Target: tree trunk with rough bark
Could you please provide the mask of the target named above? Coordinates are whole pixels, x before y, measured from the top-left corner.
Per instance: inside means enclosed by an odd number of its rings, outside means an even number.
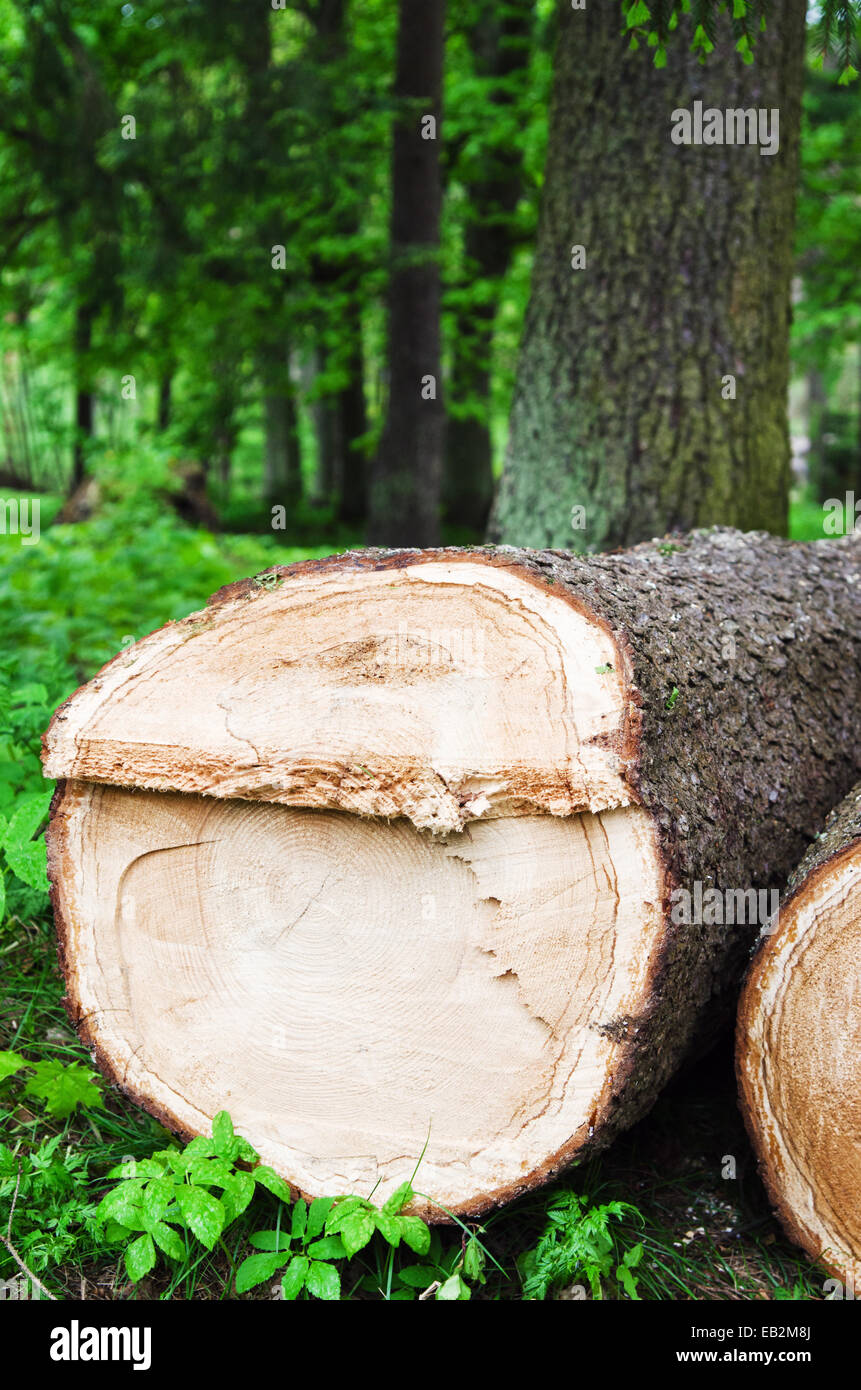
[[[791,879],[777,925],[763,940],[745,985],[738,1014],[737,1065],[744,1117],[770,1197],[789,1236],[847,1285],[855,1298],[861,1296],[861,1163],[858,1072],[861,1036],[861,782],[835,810]],[[847,693],[858,707],[858,682]]]
[[[720,530],[586,561],[561,553],[502,549],[358,552],[274,570],[221,591],[206,610],[156,632],[116,659],[58,711],[46,736],[45,773],[61,779],[49,829],[49,862],[71,1014],[108,1075],[177,1131],[199,1133],[224,1106],[261,1154],[305,1194],[394,1190],[425,1146],[421,1189],[449,1210],[474,1214],[529,1189],[607,1142],[646,1111],[678,1063],[731,1009],[754,929],[696,909],[704,887],[719,895],[781,887],[827,811],[861,773],[854,690],[861,676],[861,647],[855,619],[861,552],[855,538],[805,545]]]
[[[391,250],[388,345],[388,401],[384,429],[370,478],[368,538],[372,544],[430,546],[438,542],[443,458],[444,418],[442,395],[439,252],[441,204],[440,149],[445,0],[400,0],[395,98],[399,105],[393,140]],[[438,123],[433,133],[426,116]]]
[[[491,526],[491,539],[596,551],[714,522],[786,533],[791,460],[786,411],[793,233],[804,46],[805,0],[788,0],[758,39],[755,64],[746,67],[732,45],[726,15],[717,19],[719,43],[703,67],[690,51],[691,23],[683,17],[662,71],[653,67],[651,49],[629,53],[617,7],[602,4],[562,11],[540,228],[511,419],[510,443]],[[779,109],[779,152],[763,155],[759,145],[672,143],[673,111],[694,112],[698,100],[705,110],[766,112],[765,133],[774,130],[769,113]]]

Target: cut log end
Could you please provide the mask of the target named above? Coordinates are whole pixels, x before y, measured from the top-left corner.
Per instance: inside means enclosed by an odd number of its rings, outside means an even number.
[[[539,815],[490,819],[440,837],[401,821],[386,823],[340,813],[71,784],[53,822],[53,856],[76,866],[73,893],[63,907],[74,968],[69,987],[111,1072],[132,1094],[182,1132],[207,1132],[212,1115],[223,1107],[269,1162],[306,1195],[392,1190],[410,1171],[428,1141],[419,1185],[445,1208],[467,1213],[534,1185],[592,1137],[610,1102],[613,1074],[622,1071],[630,1017],[644,1010],[660,913],[660,887],[648,820],[634,808],[562,818]]]
[[[393,1190],[426,1150],[417,1185],[450,1211],[471,1214],[542,1181],[592,1141],[605,1122],[648,1001],[661,932],[663,880],[651,822],[623,779],[628,710],[618,649],[610,633],[548,587],[507,567],[463,561],[317,575],[289,588],[251,590],[139,644],[66,707],[48,735],[48,769],[68,775],[50,830],[51,864],[73,1008],[105,1067],[134,1097],[182,1133],[204,1132],[222,1107],[271,1164],[306,1195]]]
[[[440,1205],[416,1205],[432,1219],[482,1213],[599,1148],[640,1117],[729,993],[744,956],[742,932],[676,928],[668,900],[676,883],[767,884],[797,861],[801,826],[846,792],[855,738],[842,696],[859,655],[833,656],[848,629],[858,562],[845,546],[795,548],[770,538],[705,533],[677,545],[585,559],[523,551],[368,552],[303,564],[227,588],[204,611],[154,633],[115,660],[58,711],[45,739],[45,772],[62,780],[48,832],[49,862],[71,1012],[106,1072],[179,1133],[205,1133],[222,1108],[269,1163],[306,1196],[391,1193],[425,1152],[415,1186]],[[738,634],[740,680],[726,683],[722,635],[762,571],[769,575]],[[786,760],[769,729],[791,711],[794,757]],[[772,815],[746,792],[754,784],[778,790]],[[813,795],[806,769],[823,768]]]
[[[737,1055],[742,1107],[767,1188],[781,1220],[792,1238],[853,1290],[861,1287],[861,1096],[858,1083],[858,1059],[861,1054],[861,841],[858,837],[861,789],[853,797],[854,834],[833,853],[816,856],[813,866],[802,874],[773,934],[764,943],[751,970],[740,1004]]]

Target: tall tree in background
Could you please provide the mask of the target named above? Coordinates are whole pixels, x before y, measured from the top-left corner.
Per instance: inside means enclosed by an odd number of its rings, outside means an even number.
[[[336,498],[340,518],[349,522],[361,522],[365,516],[365,461],[360,442],[367,431],[362,338],[361,259],[355,244],[361,225],[365,191],[345,177],[350,133],[355,125],[355,82],[350,80],[351,55],[347,0],[319,0],[308,12],[315,27],[310,56],[320,77],[315,89],[319,131],[319,177],[326,191],[331,225],[311,258],[312,281],[325,299],[340,303],[339,327],[335,346],[321,333],[317,349],[321,370],[337,378],[337,387],[319,401],[317,411],[319,465],[318,490],[325,499]]]
[[[666,52],[666,66],[655,71],[648,50],[629,52],[615,4],[563,11],[560,24],[545,185],[531,296],[520,356],[507,459],[491,525],[492,538],[529,545],[597,549],[630,543],[668,530],[717,522],[784,533],[787,524],[789,449],[786,415],[790,286],[804,44],[805,0],[788,0],[758,39],[753,65],[741,61],[727,15],[710,12],[715,47],[701,67],[686,17]],[[671,112],[700,100],[705,108],[779,108],[779,153],[768,156],[754,146],[678,145],[671,142]],[[573,246],[584,247],[585,268],[574,269]]]
[[[508,270],[519,234],[514,214],[524,189],[523,152],[517,96],[530,60],[530,40],[535,18],[533,3],[500,4],[497,0],[477,0],[467,18],[468,45],[480,87],[482,107],[466,137],[456,172],[464,185],[464,272],[469,282],[484,281],[487,292],[480,297],[465,294],[461,299],[453,336],[451,383],[449,392],[443,491],[444,516],[450,522],[483,531],[487,521],[494,489],[491,429],[491,360],[500,280]]]
[[[392,176],[391,273],[389,300],[389,388],[386,421],[372,473],[369,501],[368,541],[373,544],[433,546],[438,542],[444,425],[441,376],[439,243],[441,206],[440,129],[444,43],[445,0],[400,0],[394,96],[399,105],[394,127]],[[436,121],[435,131],[426,118]]]

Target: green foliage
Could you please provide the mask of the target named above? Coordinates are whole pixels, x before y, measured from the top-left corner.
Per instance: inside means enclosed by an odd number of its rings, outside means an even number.
[[[69,1145],[63,1146],[62,1135],[44,1139],[31,1153],[18,1153],[0,1143],[0,1230],[5,1237],[11,1211],[12,1217],[11,1240],[18,1254],[35,1273],[41,1274],[68,1259],[92,1253],[98,1243],[94,1203],[90,1194],[88,1157]],[[6,1277],[19,1271],[6,1246],[0,1244],[0,1275]]]
[[[622,1252],[618,1250],[611,1223],[628,1215],[639,1216],[635,1208],[624,1202],[613,1201],[597,1206],[588,1206],[583,1198],[568,1190],[562,1190],[551,1197],[546,1209],[547,1224],[535,1248],[522,1255],[518,1261],[525,1301],[543,1300],[554,1287],[564,1282],[583,1278],[587,1281],[594,1299],[604,1298],[604,1283],[614,1280],[627,1298],[638,1299],[636,1269],[642,1259],[643,1246],[639,1243]]]
[[[717,17],[723,13],[729,16],[737,49],[746,63],[754,62],[756,35],[777,22],[772,0],[652,0],[650,5],[642,0],[622,0],[622,11],[626,29],[631,33],[630,46],[635,49],[643,38],[655,51],[655,67],[665,66],[667,45],[682,15],[690,16],[693,27],[692,51],[698,52],[703,63],[714,49],[717,38]],[[832,54],[839,74],[838,82],[845,85],[857,77],[857,33],[861,11],[859,0],[823,0],[814,29],[820,57]]]
[[[51,791],[28,794],[19,800],[8,822],[0,815],[0,848],[3,852],[8,870],[24,883],[41,893],[47,894],[48,889],[45,844],[43,838],[34,841],[33,837],[46,821],[51,798]],[[0,915],[5,905],[5,881],[0,877]]]
[[[212,1139],[197,1137],[183,1148],[172,1146],[141,1160],[125,1161],[106,1174],[117,1182],[103,1197],[93,1216],[107,1244],[123,1243],[127,1275],[135,1283],[153,1270],[160,1253],[176,1265],[193,1259],[195,1242],[209,1251],[222,1244],[223,1233],[246,1211],[257,1189],[264,1189],[280,1200],[275,1227],[253,1230],[247,1238],[253,1250],[235,1270],[235,1291],[240,1296],[279,1275],[281,1296],[288,1301],[311,1298],[326,1301],[342,1300],[342,1274],[375,1243],[377,1271],[360,1277],[360,1286],[389,1300],[412,1300],[428,1289],[440,1301],[470,1299],[470,1285],[485,1283],[486,1252],[476,1233],[465,1230],[462,1242],[447,1253],[423,1220],[405,1211],[416,1195],[410,1182],[403,1183],[381,1206],[356,1195],[293,1202],[288,1184],[262,1163],[247,1141],[235,1135],[227,1111],[215,1116]],[[396,1268],[394,1254],[409,1251],[406,1262]]]
[[[251,1244],[263,1253],[249,1256],[239,1268],[236,1281],[237,1292],[241,1293],[269,1279],[279,1268],[284,1270],[281,1283],[282,1297],[293,1301],[304,1292],[306,1296],[337,1301],[341,1296],[341,1276],[336,1262],[352,1260],[377,1235],[394,1251],[403,1243],[417,1255],[427,1255],[431,1241],[430,1229],[420,1218],[402,1214],[415,1195],[411,1185],[405,1182],[379,1209],[369,1200],[354,1196],[316,1199],[309,1205],[301,1199],[293,1206],[289,1228],[255,1232],[250,1238]]]
[[[23,1057],[16,1053],[11,1051],[0,1051],[0,1083],[8,1077],[14,1074],[27,1065],[26,1061]]]
[[[92,1109],[104,1105],[100,1090],[94,1079],[96,1074],[78,1062],[65,1064],[57,1060],[47,1060],[33,1065],[33,1075],[25,1085],[25,1095],[41,1100],[50,1116],[59,1119],[67,1118],[80,1106]]]
[[[48,891],[44,840],[41,836],[52,793],[41,785],[40,736],[48,721],[50,709],[47,687],[39,681],[7,684],[4,678],[14,672],[14,657],[0,657],[0,922],[3,916],[9,889],[15,887],[16,904],[23,900],[34,907],[44,905]],[[5,625],[0,616],[0,636]],[[22,891],[22,885],[32,890],[29,894]]]
[[[235,1135],[229,1115],[222,1111],[214,1118],[212,1139],[198,1136],[182,1149],[173,1145],[152,1155],[149,1159],[127,1161],[112,1169],[107,1176],[121,1180],[102,1199],[95,1214],[104,1227],[108,1242],[126,1242],[125,1263],[129,1278],[136,1283],[155,1266],[158,1250],[172,1260],[183,1260],[192,1237],[211,1252],[225,1229],[243,1213],[252,1199],[257,1184],[285,1200],[290,1200],[290,1189],[270,1168],[259,1164],[259,1157],[245,1139]]]
[[[104,1105],[96,1074],[79,1062],[64,1063],[55,1058],[32,1063],[15,1051],[0,1051],[0,1085],[9,1077],[15,1076],[20,1080],[22,1071],[27,1070],[32,1074],[25,1081],[23,1094],[42,1103],[47,1114],[56,1119],[64,1119],[74,1113],[79,1106],[90,1109]]]
[[[857,270],[861,249],[861,206],[856,193],[861,175],[861,110],[856,93],[836,89],[828,77],[809,75],[804,95],[801,153],[801,174],[797,216],[796,253],[801,274],[802,293],[793,313],[793,347],[796,360],[802,368],[814,367],[825,373],[830,386],[847,346],[857,343],[861,329],[861,306]]]

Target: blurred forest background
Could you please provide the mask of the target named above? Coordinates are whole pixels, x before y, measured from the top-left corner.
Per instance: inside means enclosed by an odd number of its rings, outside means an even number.
[[[559,8],[552,0],[505,4],[479,0],[405,5],[400,46],[396,0],[308,0],[279,4],[191,0],[178,4],[0,0],[0,238],[4,251],[0,298],[0,487],[5,498],[23,490],[42,498],[42,520],[81,520],[118,498],[144,492],[193,526],[269,537],[282,546],[482,539],[507,443],[522,329],[532,281]],[[793,527],[801,534],[817,531],[817,505],[856,486],[861,455],[861,291],[859,287],[861,114],[855,88],[814,67],[814,28],[806,68],[792,296]],[[568,147],[596,140],[623,198],[637,194],[642,149],[613,150],[613,130],[651,87],[664,108],[679,91],[643,52],[628,69],[622,7],[608,4],[603,28],[617,48],[600,80],[614,83],[615,113],[586,107],[590,128],[565,134]],[[441,109],[417,194],[392,153],[392,131]],[[576,189],[564,184],[571,225],[553,232],[568,281],[567,251],[603,190],[592,177]],[[599,526],[583,537],[570,529],[567,505],[562,523],[547,527],[546,543],[594,548],[643,538],[628,526]],[[663,522],[765,524],[755,506],[737,517],[728,498],[709,512],[649,517],[655,535]],[[747,177],[774,175],[764,194],[779,202],[775,162],[796,177],[791,147],[773,161],[749,150],[730,154]],[[746,104],[754,104],[780,46],[779,22],[761,41]],[[716,296],[747,248],[729,245],[693,298]],[[624,250],[628,259],[659,263],[665,227]],[[613,332],[607,303],[586,306],[574,330],[587,340],[590,313],[605,336]],[[678,80],[697,77],[696,60],[680,37],[669,58]],[[635,372],[619,353],[616,393],[636,399]],[[622,332],[636,342],[648,328],[633,298]],[[690,237],[707,241],[707,205],[694,207]],[[538,433],[554,489],[552,424]],[[496,538],[539,544],[510,524]],[[565,33],[577,44],[582,16],[568,14]],[[792,110],[783,110],[782,143],[792,145]],[[421,393],[422,365],[433,375],[434,400]],[[656,294],[680,293],[650,269]],[[543,386],[530,378],[519,394],[541,397]],[[655,181],[680,174],[666,158]],[[709,60],[720,90],[721,50]],[[779,263],[781,246],[765,245],[762,254]],[[719,208],[719,171],[708,197]],[[657,134],[668,148],[666,117]]]
[[[71,1065],[85,1057],[62,1016],[41,836],[48,804],[39,762],[40,735],[56,705],[130,642],[202,605],[217,587],[263,568],[368,542],[399,545],[493,541],[598,550],[713,522],[822,538],[854,523],[861,483],[861,103],[853,73],[858,4],[732,3],[733,20],[709,0],[589,0],[584,12],[558,0],[237,0],[0,0],[0,1048]],[[799,1259],[776,1235],[754,1176],[727,1200],[719,1155],[743,1150],[728,1061],[720,1113],[704,1108],[691,1139],[689,1102],[663,1101],[652,1154],[640,1164],[635,1136],[593,1175],[651,1214],[652,1297],[814,1297]],[[89,1212],[89,1184],[120,1154],[152,1149],[152,1124],[114,1096],[99,1115],[38,1116],[0,1089],[0,1211],[14,1186],[18,1153],[38,1154],[62,1134],[67,1158],[46,1157],[44,1189],[22,1190],[14,1236],[34,1269],[77,1291],[76,1270],[99,1257],[86,1216],[69,1216],[69,1191]],[[781,108],[780,153],[671,146],[669,112],[703,98],[707,105]],[[541,1230],[512,1222],[509,1254]],[[817,25],[825,17],[834,41],[823,63]]]

